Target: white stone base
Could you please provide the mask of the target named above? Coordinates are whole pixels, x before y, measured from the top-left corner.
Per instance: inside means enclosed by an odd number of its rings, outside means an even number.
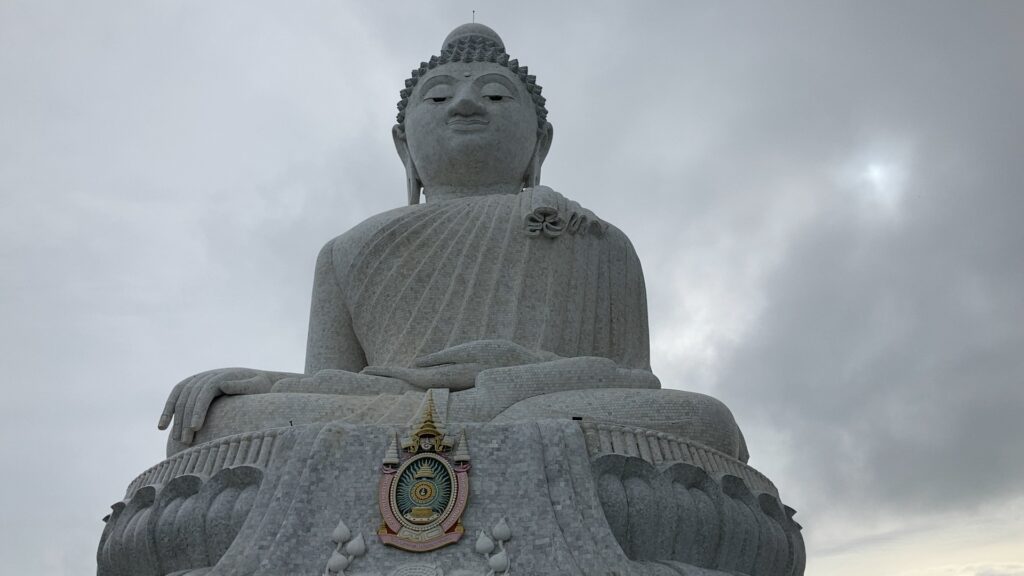
[[[457,543],[429,553],[411,553],[382,545],[376,535],[381,523],[377,494],[381,460],[393,432],[404,433],[404,427],[379,425],[311,424],[233,436],[181,451],[132,482],[125,500],[114,505],[97,551],[99,576],[235,575],[324,575],[334,551],[346,546],[331,539],[340,522],[349,528],[351,541],[362,535],[366,552],[346,555],[344,575],[496,575],[474,545],[481,530],[494,537],[494,527],[504,518],[512,536],[501,544],[510,567],[507,574],[652,575],[802,575],[804,554],[800,530],[766,478],[735,459],[663,434],[565,419],[499,424],[449,424],[449,432],[466,431],[472,461],[469,502],[462,520],[466,535]]]

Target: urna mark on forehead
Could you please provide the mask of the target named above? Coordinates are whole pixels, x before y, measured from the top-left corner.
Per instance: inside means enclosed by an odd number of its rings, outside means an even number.
[[[445,38],[440,55],[431,57],[429,61],[421,62],[419,68],[412,70],[410,78],[405,81],[405,86],[400,93],[401,98],[397,105],[399,111],[396,118],[398,125],[404,125],[407,109],[410,103],[410,97],[416,89],[419,83],[429,76],[434,77],[433,71],[441,67],[449,68],[454,64],[488,63],[508,71],[508,76],[517,80],[525,89],[527,95],[533,101],[539,129],[543,129],[547,122],[546,99],[541,95],[542,89],[536,82],[536,77],[529,74],[528,67],[520,65],[506,53],[503,41],[492,29],[481,24],[472,23],[459,26]]]

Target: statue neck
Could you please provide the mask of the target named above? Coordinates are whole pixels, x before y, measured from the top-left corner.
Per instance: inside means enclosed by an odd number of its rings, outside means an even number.
[[[424,187],[423,191],[427,202],[433,202],[454,199],[504,194],[517,194],[521,192],[523,188],[522,183],[513,183],[511,184],[500,184],[473,186],[462,186],[444,185]]]

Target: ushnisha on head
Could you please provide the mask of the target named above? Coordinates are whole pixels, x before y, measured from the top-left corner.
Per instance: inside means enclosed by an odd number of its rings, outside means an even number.
[[[429,200],[501,193],[514,193],[539,183],[541,166],[550,147],[553,133],[540,87],[527,68],[510,59],[499,36],[492,29],[480,24],[465,24],[452,31],[445,40],[440,53],[413,70],[402,91],[393,135],[398,153],[406,169],[409,205],[419,203],[421,189]]]

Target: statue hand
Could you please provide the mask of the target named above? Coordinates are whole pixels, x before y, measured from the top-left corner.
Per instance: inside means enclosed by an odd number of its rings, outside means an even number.
[[[414,365],[421,368],[455,364],[477,364],[490,368],[539,363],[560,358],[551,353],[531,350],[517,343],[506,340],[495,339],[493,340],[479,340],[461,344],[433,353],[419,357],[414,361]]]
[[[391,378],[403,381],[419,389],[440,388],[448,388],[454,390],[462,390],[472,387],[477,373],[482,370],[479,366],[463,364],[459,365],[450,364],[424,368],[410,368],[395,366],[369,366],[363,369],[361,374]]]
[[[166,429],[174,414],[174,426],[170,434],[184,444],[191,444],[195,433],[202,428],[210,405],[215,398],[221,395],[253,394],[270,392],[273,382],[266,372],[244,368],[226,368],[204,372],[187,378],[176,385],[168,397],[158,425],[159,430]]]
[[[557,359],[557,355],[545,352],[531,350],[509,340],[479,340],[458,345],[416,358],[412,368],[383,366],[371,366],[364,369],[362,373],[401,379],[420,388],[449,388],[453,390],[461,390],[471,388],[474,384],[477,375],[484,370],[495,368],[539,363]]]
[[[351,395],[374,395],[383,393],[398,394],[419,389],[400,379],[333,369],[323,369],[311,375],[297,375],[283,378],[275,382],[270,392],[275,393],[309,393]]]
[[[555,361],[538,364],[503,367],[489,370],[480,374],[477,379],[477,388],[503,389],[516,382],[525,382],[538,383],[545,393],[557,390],[566,390],[613,387],[622,388],[660,388],[660,382],[656,376],[648,370],[621,367],[609,358],[582,356],[584,357],[561,358]],[[520,388],[524,391],[530,387],[520,384]]]

